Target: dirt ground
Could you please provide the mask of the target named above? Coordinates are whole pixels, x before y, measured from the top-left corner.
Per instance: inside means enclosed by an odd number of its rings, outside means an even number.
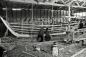
[[[0,39],[2,39],[2,44],[5,49],[8,50],[7,55],[9,57],[52,57],[51,51],[52,52],[51,48],[53,41],[53,40],[48,42],[44,41],[46,42],[36,42],[36,40],[35,39],[23,38],[17,38],[13,37],[15,38],[11,37],[5,37]],[[75,43],[69,44],[63,43],[65,42],[60,42],[57,40],[55,40],[57,43],[59,50],[59,55],[57,56],[62,57],[70,57],[77,52],[83,49],[84,48],[86,48],[81,46],[80,45]],[[34,51],[34,45],[37,45],[35,46],[40,45],[42,51],[41,52],[37,51]]]

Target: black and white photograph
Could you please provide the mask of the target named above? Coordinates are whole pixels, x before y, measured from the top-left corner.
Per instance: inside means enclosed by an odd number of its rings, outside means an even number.
[[[0,0],[0,57],[86,57],[86,23],[86,0]]]

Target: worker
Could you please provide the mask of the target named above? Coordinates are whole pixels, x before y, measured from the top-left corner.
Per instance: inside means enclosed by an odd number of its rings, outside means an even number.
[[[78,29],[82,29],[83,28],[83,24],[81,20],[78,27]]]
[[[44,33],[43,26],[39,31],[38,33],[37,40],[39,42],[43,42]]]
[[[45,41],[49,41],[51,38],[50,34],[49,33],[48,28],[46,28],[45,33],[44,31],[45,37],[44,35]]]

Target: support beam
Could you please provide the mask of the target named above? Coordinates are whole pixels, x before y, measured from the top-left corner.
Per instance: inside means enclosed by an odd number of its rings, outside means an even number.
[[[60,4],[58,4],[54,3],[53,6],[61,6],[62,7],[67,6],[67,7],[72,4],[73,0],[71,3],[66,5]],[[70,7],[79,8],[86,8],[86,7],[80,6],[72,6]],[[52,6],[52,4],[51,4],[39,3],[41,5],[48,5]]]
[[[53,3],[52,6],[52,25],[53,25],[53,18],[54,20],[53,11]],[[54,29],[53,26],[52,26],[52,31]]]
[[[68,0],[64,3],[68,4],[67,3],[71,2],[71,0]]]
[[[70,5],[68,8],[69,14],[68,13],[69,17],[69,21],[71,21],[70,17],[72,16],[70,16],[71,12],[70,7],[71,9]]]
[[[79,7],[80,5],[79,3],[78,0],[76,2]]]
[[[79,8],[86,8],[86,7],[80,6],[72,6],[70,7]]]
[[[8,21],[8,9],[6,5],[6,21]],[[4,36],[5,38],[8,34],[8,29],[6,29]]]
[[[30,2],[34,0],[28,0],[28,1],[27,0],[24,1],[23,0],[21,1],[21,0],[18,0],[18,1],[17,0],[8,0],[8,1],[17,2],[17,3],[32,3],[32,4],[38,4],[38,5],[49,5],[52,6],[52,3],[51,2],[48,2],[48,3],[39,2],[39,3],[37,3],[34,1],[34,2]],[[66,4],[66,3],[65,4],[56,4],[56,3],[53,3],[53,6],[61,6],[62,7],[62,6],[67,6],[68,7],[68,5],[71,5],[75,0],[73,0],[72,1]],[[82,4],[82,6],[70,6],[75,8],[86,8],[86,7],[83,7],[83,5],[85,5],[86,1],[84,1],[84,4]],[[62,1],[64,1],[62,0]],[[35,2],[35,3],[34,3]]]
[[[33,24],[33,2],[32,5],[32,21],[31,21]]]
[[[69,11],[68,17],[69,15],[69,21],[68,19],[69,22],[68,27],[69,29],[68,30],[70,31],[70,25],[71,17],[70,19],[71,15],[70,17],[71,12],[71,8],[69,4],[68,9],[68,13]]]
[[[75,1],[73,0],[68,4],[70,5]]]
[[[86,0],[84,0],[84,2],[81,6],[83,7],[86,3]]]
[[[67,4],[62,0],[61,0],[63,4]]]

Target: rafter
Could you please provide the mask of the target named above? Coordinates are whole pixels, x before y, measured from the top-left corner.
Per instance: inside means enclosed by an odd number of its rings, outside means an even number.
[[[84,2],[79,2],[80,7]]]
[[[73,1],[69,2],[69,6],[70,5],[76,0],[72,0]]]
[[[84,0],[84,3],[80,6],[84,6],[86,2],[86,0]]]
[[[72,1],[70,0],[65,1],[66,4]]]
[[[78,0],[76,2],[79,7],[80,5],[79,3]]]
[[[78,6],[78,5],[74,0],[73,3],[72,2],[71,6]]]
[[[47,5],[51,5],[53,4],[51,3],[46,3],[40,2],[42,3],[37,3],[33,0],[24,0],[26,1],[17,0],[19,1],[15,0],[9,0],[9,1],[22,3],[32,3],[32,2],[29,1],[33,1],[33,5],[34,4]],[[61,1],[62,3],[63,0],[62,1],[60,0],[54,0],[56,1],[54,3],[53,6],[65,6],[69,7],[67,6],[72,5],[73,2],[77,0],[72,0],[66,5],[65,4],[61,4],[55,3],[56,2]],[[70,7],[81,8],[86,8],[86,7],[83,6],[84,5],[86,5],[85,2],[86,4],[86,1],[84,1],[84,4],[83,2],[82,6],[76,6],[74,5]],[[27,1],[28,1],[29,2],[27,2]]]
[[[62,0],[60,0],[64,3],[62,4],[67,4]]]
[[[63,1],[65,5],[70,5],[68,3],[72,1],[73,0],[63,0]]]

